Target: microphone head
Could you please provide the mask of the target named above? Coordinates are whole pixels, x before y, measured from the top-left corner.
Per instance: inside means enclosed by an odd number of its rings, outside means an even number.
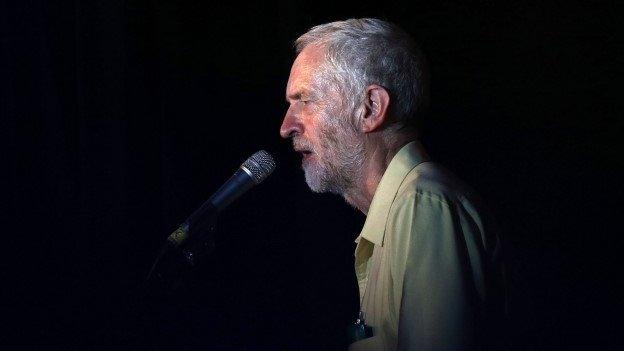
[[[274,169],[276,164],[272,156],[268,152],[264,150],[260,150],[247,159],[241,166],[244,170],[248,171],[256,184],[258,184],[268,177]]]

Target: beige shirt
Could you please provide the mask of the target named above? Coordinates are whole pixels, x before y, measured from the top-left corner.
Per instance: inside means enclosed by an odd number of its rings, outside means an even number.
[[[502,266],[498,260],[499,241],[477,198],[464,184],[443,168],[429,161],[419,149],[416,141],[403,147],[392,160],[382,178],[373,199],[355,251],[355,268],[359,286],[361,306],[366,323],[373,328],[373,337],[355,342],[350,346],[349,350],[466,350],[478,346],[487,333],[487,319],[504,301],[502,286]]]

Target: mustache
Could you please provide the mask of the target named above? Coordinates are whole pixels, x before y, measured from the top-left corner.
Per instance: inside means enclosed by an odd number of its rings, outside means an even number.
[[[312,151],[313,149],[313,145],[303,139],[293,138],[292,140],[293,148],[297,150],[307,150]]]

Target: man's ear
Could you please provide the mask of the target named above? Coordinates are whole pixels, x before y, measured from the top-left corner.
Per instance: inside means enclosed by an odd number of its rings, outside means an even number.
[[[363,132],[368,133],[378,130],[385,121],[387,117],[389,102],[390,104],[390,98],[386,89],[378,85],[369,85],[365,91],[365,107],[361,127]]]

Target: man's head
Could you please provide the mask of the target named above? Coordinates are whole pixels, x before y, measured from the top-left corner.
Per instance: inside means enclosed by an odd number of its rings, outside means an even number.
[[[428,80],[422,56],[409,36],[397,27],[383,21],[374,19],[352,19],[317,26],[298,38],[295,44],[298,55],[292,67],[285,96],[290,104],[280,131],[283,138],[292,138],[296,150],[303,153],[303,165],[306,175],[306,181],[313,191],[321,192],[328,191],[344,194],[356,186],[362,175],[367,156],[367,144],[375,134],[379,139],[389,141],[400,133],[414,134],[428,99]]]

